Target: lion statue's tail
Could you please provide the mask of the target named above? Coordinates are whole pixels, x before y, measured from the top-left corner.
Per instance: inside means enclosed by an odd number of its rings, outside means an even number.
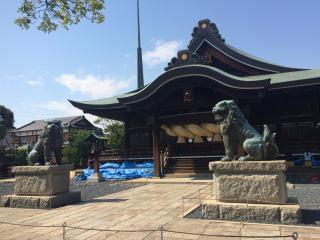
[[[275,139],[276,133],[271,133],[271,131],[268,125],[264,125],[263,135],[263,139],[266,145],[266,159],[269,160],[273,160],[277,158],[279,151],[279,150],[275,142]]]

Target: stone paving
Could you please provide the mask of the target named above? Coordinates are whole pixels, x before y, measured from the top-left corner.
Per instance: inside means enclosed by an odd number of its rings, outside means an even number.
[[[144,231],[148,230],[158,230],[162,225],[165,230],[170,230],[175,232],[163,231],[163,239],[202,239],[264,239],[262,238],[247,238],[243,236],[282,236],[291,235],[294,231],[299,233],[299,239],[309,240],[314,239],[320,239],[320,227],[273,225],[218,221],[182,218],[182,196],[209,198],[211,191],[211,186],[203,182],[185,184],[180,183],[164,183],[160,184],[154,183],[97,198],[91,201],[50,210],[0,208],[0,222],[8,222],[16,224],[32,225],[37,227],[10,225],[0,223],[0,240],[29,239],[37,240],[44,239],[63,239],[63,233],[61,225],[66,222],[67,226],[71,226],[76,229],[66,228],[65,239],[90,239],[128,239],[132,240],[149,239],[161,239],[160,231]],[[184,199],[183,209],[185,213],[199,206],[199,199]],[[275,238],[265,237],[265,239],[293,239],[288,237]],[[213,236],[204,236],[204,234],[211,235],[223,235],[219,237]],[[111,231],[99,231],[94,229],[106,229]],[[183,232],[194,233],[185,235]],[[58,227],[43,227],[53,225]],[[238,236],[230,238],[229,235]],[[80,229],[88,228],[93,230]]]

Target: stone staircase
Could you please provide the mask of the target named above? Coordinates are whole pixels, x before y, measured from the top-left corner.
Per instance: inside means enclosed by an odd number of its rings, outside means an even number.
[[[165,176],[168,177],[195,177],[195,176],[207,178],[206,177],[212,178],[212,173],[209,172],[209,170],[208,166],[209,162],[214,161],[214,159],[212,158],[205,157],[201,158],[197,157],[198,158],[189,157],[173,158],[171,157],[168,161],[167,165],[165,169]]]

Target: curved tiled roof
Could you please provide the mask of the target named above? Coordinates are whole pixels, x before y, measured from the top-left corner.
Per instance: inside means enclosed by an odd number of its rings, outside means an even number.
[[[147,99],[154,94],[161,88],[167,84],[181,78],[194,77],[204,78],[209,84],[213,83],[230,90],[241,91],[260,91],[320,84],[320,70],[311,70],[287,67],[275,64],[253,56],[242,51],[227,44],[220,34],[215,24],[206,19],[199,21],[198,26],[194,28],[192,35],[192,39],[187,49],[178,52],[178,57],[173,59],[168,65],[165,72],[148,85],[134,91],[113,97],[89,101],[75,101],[69,100],[72,105],[87,112],[94,114],[98,112],[107,111],[116,115],[121,112],[129,105]],[[198,51],[204,44],[209,44],[210,48],[215,49],[220,52],[226,57],[256,70],[255,76],[246,76],[242,77],[233,75],[210,65],[206,57],[198,55]]]
[[[174,68],[160,75],[157,79],[144,87],[135,91],[109,98],[89,101],[75,101],[69,100],[74,106],[83,110],[87,108],[119,108],[124,107],[124,104],[128,104],[131,102],[138,101],[151,95],[162,86],[171,81],[186,76],[202,76],[208,78],[208,81],[213,81],[226,87],[226,88],[243,89],[275,89],[279,87],[296,87],[311,84],[320,84],[320,70],[309,70],[261,75],[244,77],[240,77],[232,75],[214,67],[206,65],[192,64],[194,65],[187,65]]]
[[[44,127],[46,123],[46,120],[50,120],[48,119],[44,120],[35,120],[19,128],[11,130],[11,132],[15,132],[28,131],[42,130]],[[49,119],[52,120],[60,120],[61,122],[62,127],[65,127],[69,125],[82,119],[84,117],[80,115],[78,116],[74,116],[57,118]]]
[[[140,98],[144,98],[154,93],[158,89],[162,86],[169,82],[182,77],[191,76],[200,76],[207,77],[211,81],[213,81],[228,88],[241,89],[262,89],[266,88],[269,84],[270,78],[267,77],[256,80],[249,79],[246,77],[240,77],[229,74],[219,69],[215,68],[211,66],[195,64],[191,65],[183,66],[169,70],[161,75],[154,81],[147,85],[142,88],[135,91],[120,95],[114,97],[96,100],[88,101],[75,101],[69,100],[71,104],[83,110],[87,108],[117,108],[122,107],[126,104],[139,99]]]
[[[288,67],[276,64],[254,56],[238,49],[225,43],[225,40],[221,38],[221,36],[215,24],[208,19],[198,21],[198,27],[195,27],[193,31],[192,36],[193,37],[188,46],[188,50],[195,53],[199,50],[204,43],[207,43],[213,48],[224,54],[226,56],[235,61],[253,68],[258,69],[272,73],[278,73],[295,71],[306,70],[306,69]],[[206,27],[202,28],[204,23]]]

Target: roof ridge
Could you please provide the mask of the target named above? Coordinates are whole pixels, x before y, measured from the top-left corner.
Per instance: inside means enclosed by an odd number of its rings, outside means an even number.
[[[215,23],[212,22],[208,19],[204,19],[199,21],[197,26],[193,29],[192,35],[191,33],[192,38],[188,45],[186,50],[178,51],[177,56],[172,58],[168,65],[165,69],[166,71],[177,66],[198,63],[206,65],[209,65],[210,60],[206,56],[202,56],[199,52],[200,47],[207,44],[227,57],[231,59],[250,68],[250,67],[255,69],[259,71],[270,72],[288,72],[302,70],[306,70],[304,69],[298,68],[281,65],[255,56],[230,45],[226,43],[224,37],[223,39]]]
[[[36,121],[40,121],[38,120],[32,120],[32,121],[26,124],[25,124],[22,126],[18,128],[12,130],[18,130],[32,124],[36,122]]]

